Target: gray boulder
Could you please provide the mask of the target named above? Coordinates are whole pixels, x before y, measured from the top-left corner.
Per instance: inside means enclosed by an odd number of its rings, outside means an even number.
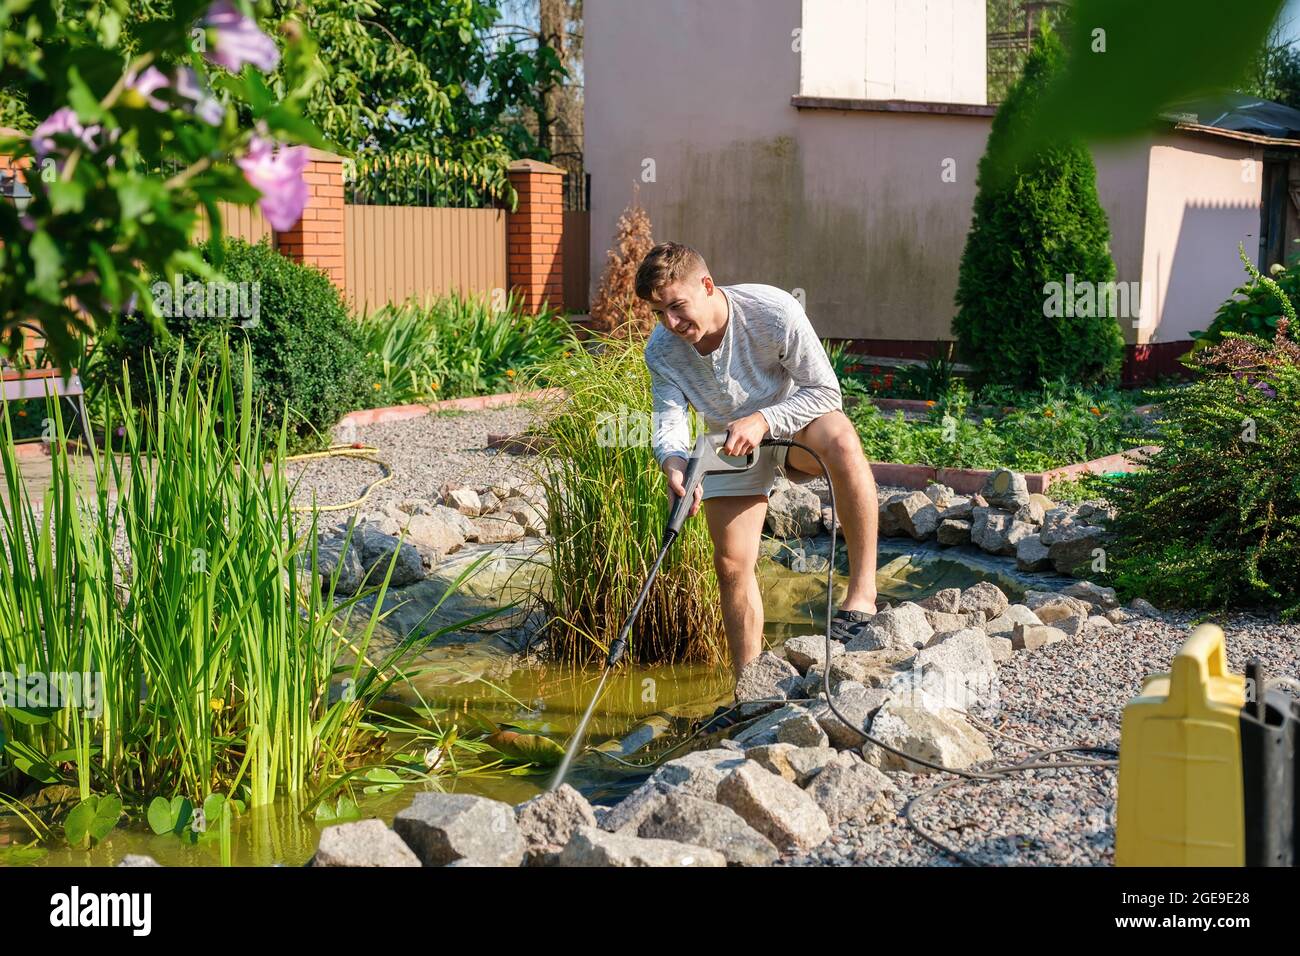
[[[533,864],[542,863],[563,849],[576,829],[583,826],[597,826],[597,821],[591,805],[576,789],[566,783],[555,790],[545,792],[515,807],[516,822],[527,846],[526,862]]]
[[[411,805],[395,814],[393,828],[426,866],[442,866],[464,857],[495,866],[519,866],[524,858],[526,843],[516,822],[513,807],[504,803],[475,795],[422,792],[417,793]]]
[[[842,682],[836,690],[832,699],[835,708],[844,716],[842,720],[831,707],[831,702],[820,701],[812,705],[811,712],[831,745],[839,749],[859,746],[863,738],[857,729],[870,727],[871,718],[889,698],[890,691],[884,688],[869,688],[853,682]],[[845,723],[846,719],[853,724],[852,728]]]
[[[924,540],[934,534],[939,524],[939,512],[935,505],[925,493],[917,491],[904,496],[892,498],[887,507],[894,527],[916,540]]]
[[[820,747],[828,744],[828,736],[811,712],[803,712],[783,721],[776,729],[777,743],[786,743],[799,747]]]
[[[1032,625],[1016,624],[1011,638],[1013,646],[1016,650],[1022,650],[1033,651],[1049,644],[1057,643],[1067,639],[1066,633],[1061,629],[1046,625]]]
[[[768,866],[779,857],[780,851],[771,841],[749,825],[729,807],[680,792],[669,793],[640,823],[636,834],[643,839],[664,840],[714,850],[724,857],[729,866]]]
[[[810,488],[781,479],[769,499],[765,523],[769,533],[778,538],[813,537],[821,531],[822,504],[819,496]]]
[[[829,747],[820,747],[800,748],[786,755],[786,763],[793,773],[792,781],[803,788],[824,769],[838,758],[839,752]]]
[[[945,588],[926,598],[916,602],[921,608],[931,611],[946,613],[957,613],[960,607],[961,593],[960,588]]]
[[[959,605],[960,613],[981,613],[985,620],[994,619],[1006,610],[1010,603],[1004,592],[991,582],[982,581],[963,591]]]
[[[718,851],[668,840],[646,839],[623,833],[610,833],[594,827],[580,827],[574,832],[565,848],[555,857],[555,865],[563,867],[726,867],[726,858]]]
[[[736,685],[736,700],[742,704],[740,713],[746,717],[755,715],[780,705],[762,702],[789,698],[797,694],[802,686],[801,675],[793,664],[770,651],[765,651],[743,668]]]
[[[332,536],[319,540],[317,547],[317,569],[322,592],[326,592],[337,567],[339,571],[334,593],[341,598],[355,594],[362,584],[364,572],[355,540],[344,550],[344,536]]]
[[[1029,534],[1019,540],[1016,546],[1016,561],[1018,569],[1024,571],[1041,571],[1051,567],[1050,548],[1042,543],[1040,534]]]
[[[1119,608],[1118,596],[1114,588],[1101,586],[1085,579],[1074,583],[1063,589],[1063,594],[1086,602],[1104,611]]]
[[[880,822],[893,813],[890,796],[898,790],[884,773],[864,763],[847,764],[835,762],[827,766],[811,780],[806,790],[823,811],[832,827],[847,821]]]
[[[719,783],[734,770],[746,762],[746,757],[731,750],[719,748],[707,750],[694,751],[660,765],[651,776],[650,781],[666,785],[676,790],[710,800],[715,799]]]
[[[966,769],[977,763],[992,759],[992,751],[983,735],[970,724],[963,715],[955,711],[943,710],[937,712],[909,706],[891,701],[882,708],[873,721],[872,734],[883,742],[905,753],[951,768]],[[882,770],[901,770],[912,773],[933,773],[933,769],[896,755],[869,742],[863,745],[862,752],[867,763]]]
[[[807,713],[807,709],[800,704],[788,704],[762,716],[752,724],[733,734],[731,739],[747,750],[751,747],[777,743],[777,730],[782,723],[802,713]]]
[[[904,602],[875,615],[863,628],[860,634],[845,645],[847,651],[901,650],[906,651],[923,644],[934,632],[926,617],[925,609],[911,602]]]
[[[400,541],[397,537],[380,531],[369,525],[363,525],[356,528],[353,535],[354,546],[359,546],[361,562],[365,572],[365,583],[371,586],[377,586],[388,572],[389,564],[393,562],[389,587],[401,587],[423,580],[425,576],[424,562],[417,548],[408,541]]]
[[[990,505],[1013,512],[1030,501],[1026,480],[1023,475],[1005,468],[1000,468],[993,471],[986,480],[981,494]]]
[[[421,861],[400,837],[377,818],[326,827],[322,830],[317,849],[310,863],[314,867],[421,867]]]
[[[831,829],[825,813],[807,793],[794,784],[752,762],[746,762],[723,780],[718,789],[718,801],[733,810],[752,827],[783,850],[807,850],[820,844],[830,836]]]
[[[509,543],[522,540],[525,536],[525,527],[508,515],[498,513],[471,519],[475,532],[475,537],[478,542],[486,544]]]
[[[939,544],[945,546],[960,546],[972,543],[972,525],[970,521],[955,519],[942,519],[939,524],[936,531],[936,539]]]
[[[1098,550],[1103,548],[1107,537],[1106,532],[1098,527],[1086,525],[1076,525],[1060,533],[1055,541],[1049,547],[1049,556],[1056,571],[1062,574],[1076,574],[1090,569]]]
[[[783,647],[786,659],[795,667],[800,674],[805,674],[809,668],[825,661],[827,641],[825,635],[812,634],[793,637],[787,640]],[[831,658],[840,656],[845,652],[844,645],[838,641],[831,640]]]

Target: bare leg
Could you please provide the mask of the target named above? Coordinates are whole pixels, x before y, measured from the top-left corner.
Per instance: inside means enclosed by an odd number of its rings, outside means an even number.
[[[829,471],[836,498],[836,517],[841,524],[849,556],[850,578],[846,596],[840,607],[845,610],[876,611],[877,592],[876,587],[877,541],[879,513],[875,482],[855,428],[843,412],[835,411],[819,417],[795,434],[794,439],[810,447],[823,458]],[[816,460],[801,449],[789,448],[786,465],[804,473],[819,476],[823,473]]]
[[[714,549],[714,563],[720,587],[723,619],[734,674],[738,678],[745,665],[760,655],[762,647],[763,607],[755,570],[759,552],[761,534],[768,501],[763,495],[715,497],[704,501],[703,506]]]

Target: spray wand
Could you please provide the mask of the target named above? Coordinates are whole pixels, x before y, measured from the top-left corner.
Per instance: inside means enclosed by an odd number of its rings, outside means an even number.
[[[669,513],[660,549],[636,599],[615,640],[611,643],[599,682],[587,708],[567,748],[563,759],[549,789],[554,790],[560,786],[585,735],[586,728],[609,675],[619,662],[626,651],[631,630],[665,558],[690,513],[696,488],[708,474],[745,471],[755,463],[754,452],[743,457],[722,455],[721,450],[726,444],[728,433],[713,432],[700,435],[695,444],[684,475],[682,497],[671,493]],[[762,444],[768,444],[771,440],[766,438]]]

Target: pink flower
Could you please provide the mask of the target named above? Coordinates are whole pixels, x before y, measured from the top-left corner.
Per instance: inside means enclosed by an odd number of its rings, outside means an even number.
[[[308,159],[308,147],[302,146],[276,148],[271,141],[260,136],[253,136],[246,154],[237,161],[247,181],[262,194],[260,208],[271,226],[278,231],[288,230],[300,219],[307,200],[308,190],[302,174]]]
[[[240,11],[228,0],[217,0],[209,8],[202,25],[214,29],[213,50],[205,54],[209,61],[234,72],[240,71],[245,63],[250,63],[264,71],[275,69],[279,59],[279,53],[273,40],[259,29],[255,21]]]
[[[194,102],[194,115],[211,125],[216,126],[221,124],[225,115],[225,107],[203,83],[194,69],[190,67],[184,67],[178,71],[176,78],[176,90],[183,97]]]
[[[142,74],[138,74],[133,71],[128,73],[126,79],[126,89],[137,93],[154,110],[162,112],[169,109],[169,104],[151,95],[158,90],[166,88],[171,84],[166,75],[153,66],[149,66]]]
[[[33,149],[38,159],[43,159],[50,154],[62,149],[53,137],[59,134],[67,134],[77,139],[88,149],[93,151],[97,148],[94,138],[100,131],[99,125],[84,127],[80,123],[74,110],[69,107],[62,107],[54,112],[34,130],[31,139]]]

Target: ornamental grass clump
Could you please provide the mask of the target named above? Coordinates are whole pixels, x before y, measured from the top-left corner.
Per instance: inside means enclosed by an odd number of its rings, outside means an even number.
[[[547,601],[551,615],[551,646],[558,657],[582,664],[603,659],[632,605],[660,547],[667,515],[666,483],[651,449],[650,384],[643,357],[644,338],[634,337],[603,341],[593,351],[579,350],[544,366],[549,380],[566,389],[566,395],[545,407],[538,475],[548,499],[552,582]],[[629,657],[638,662],[721,661],[724,647],[718,589],[712,563],[712,548],[701,512],[687,523],[668,556],[631,635]]]

